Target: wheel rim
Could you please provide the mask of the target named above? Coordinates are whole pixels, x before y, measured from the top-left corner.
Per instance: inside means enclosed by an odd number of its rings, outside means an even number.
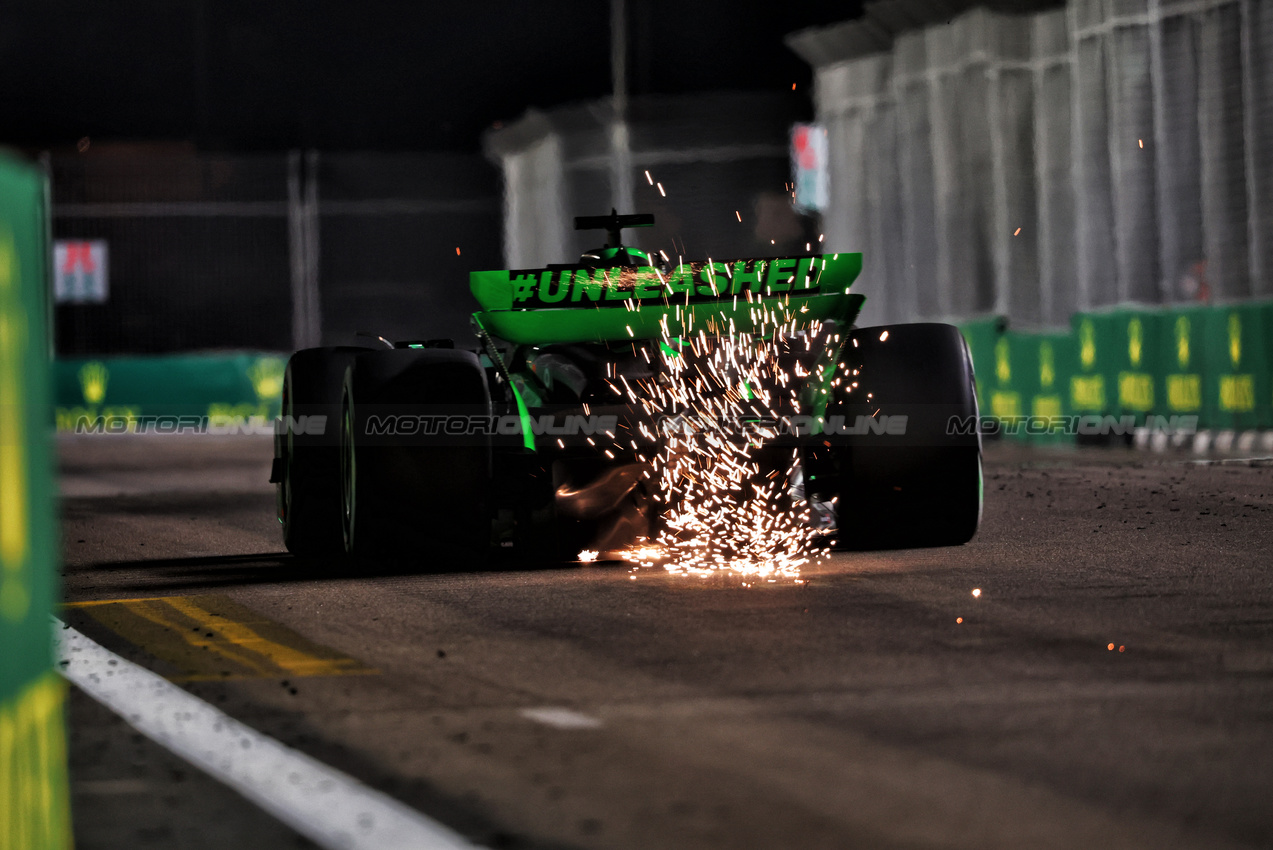
[[[342,400],[341,455],[342,485],[342,529],[346,553],[352,553],[354,548],[356,506],[355,502],[356,494],[355,482],[356,478],[356,463],[354,445],[352,403],[347,390]]]

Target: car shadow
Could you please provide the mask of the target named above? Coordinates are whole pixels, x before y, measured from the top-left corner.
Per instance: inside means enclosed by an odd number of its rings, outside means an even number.
[[[88,572],[99,582],[93,588],[99,592],[108,589],[151,592],[178,591],[248,585],[430,575],[495,574],[522,571],[578,570],[579,564],[499,556],[485,559],[453,552],[436,551],[423,560],[400,555],[390,558],[353,560],[345,557],[318,558],[294,556],[286,552],[270,552],[255,554],[144,559],[96,562],[65,568],[66,574],[81,578]],[[604,566],[593,562],[589,567]]]

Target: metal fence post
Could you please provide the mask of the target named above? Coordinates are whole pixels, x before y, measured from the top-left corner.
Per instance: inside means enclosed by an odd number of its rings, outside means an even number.
[[[295,150],[288,153],[288,214],[289,248],[292,306],[292,331],[293,347],[298,350],[319,345],[321,339],[321,316],[318,288],[319,213],[318,208],[318,152],[310,151],[303,155]]]
[[[611,42],[612,96],[613,116],[610,130],[611,140],[611,190],[613,207],[624,213],[634,212],[631,143],[629,126],[627,122],[628,102],[626,59],[627,55],[626,12],[624,0],[611,0]]]
[[[303,211],[301,200],[301,152],[292,150],[288,153],[287,166],[289,259],[290,266],[292,318],[292,348],[297,349],[303,348],[306,334],[304,305],[305,299],[305,243],[302,217]]]
[[[322,324],[319,284],[320,252],[319,171],[319,151],[311,150],[306,154],[305,211],[305,267],[306,311],[304,319],[306,348],[321,345]]]

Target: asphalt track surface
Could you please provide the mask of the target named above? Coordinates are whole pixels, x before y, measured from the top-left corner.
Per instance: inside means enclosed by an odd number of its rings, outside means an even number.
[[[680,577],[619,565],[478,571],[432,557],[357,571],[301,563],[282,553],[268,477],[270,441],[247,437],[82,437],[60,441],[66,619],[102,645],[167,677],[238,719],[391,795],[481,843],[498,847],[1273,847],[1273,467],[1262,462],[1206,465],[1120,450],[1048,451],[992,447],[987,455],[985,516],[979,537],[961,548],[839,554],[797,584]],[[79,848],[313,846],[220,784],[145,739],[74,688],[69,712],[72,795]],[[533,709],[570,709],[579,726],[553,726]]]

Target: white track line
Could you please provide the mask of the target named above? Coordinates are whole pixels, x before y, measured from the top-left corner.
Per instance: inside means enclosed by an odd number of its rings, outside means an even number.
[[[1204,459],[1185,461],[1184,463],[1191,465],[1236,465],[1256,467],[1267,466],[1273,466],[1273,456],[1264,456],[1260,457],[1242,457],[1226,458]]]
[[[557,728],[564,729],[586,729],[599,728],[602,724],[600,720],[567,708],[559,707],[523,708],[519,713],[525,718]]]
[[[218,779],[289,826],[325,848],[345,850],[450,850],[475,847],[464,837],[403,804],[306,755],[260,733],[150,671],[116,655],[74,629],[53,620],[62,676],[117,714],[142,734]]]

